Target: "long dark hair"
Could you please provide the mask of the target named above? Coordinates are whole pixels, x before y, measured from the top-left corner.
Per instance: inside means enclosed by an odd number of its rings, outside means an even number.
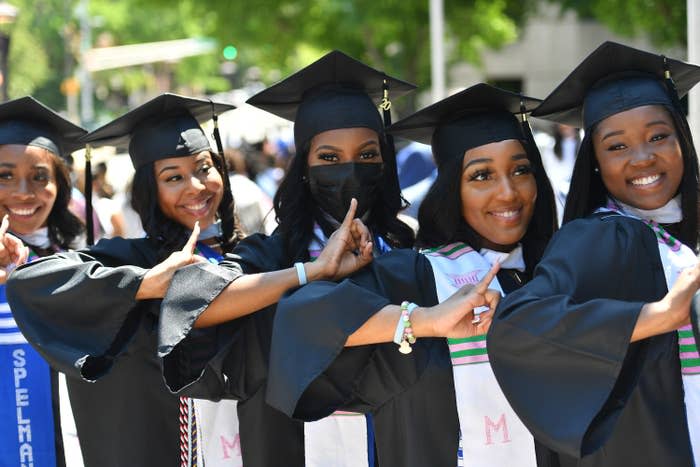
[[[310,143],[307,143],[292,159],[286,175],[280,184],[273,200],[278,226],[276,233],[282,236],[289,256],[294,259],[302,259],[308,256],[308,246],[313,237],[313,228],[318,212],[306,180]],[[374,233],[384,238],[394,248],[409,248],[413,246],[414,234],[410,227],[396,217],[399,211],[405,207],[401,197],[396,179],[395,166],[389,158],[395,157],[384,136],[380,134],[380,148],[384,161],[383,179],[375,202],[370,211],[370,216],[367,223]]]
[[[68,209],[71,200],[72,188],[69,169],[63,159],[49,151],[53,160],[54,169],[57,188],[57,194],[56,199],[47,219],[48,234],[51,243],[64,249],[75,248],[75,241],[83,232],[84,226],[80,219]]]
[[[460,191],[463,158],[453,157],[439,167],[437,178],[426,195],[419,209],[418,217],[420,228],[417,238],[417,245],[423,248],[439,246],[459,241],[476,248],[480,247],[483,238],[464,220],[462,213]],[[539,261],[548,243],[556,229],[556,211],[552,187],[545,172],[539,152],[532,144],[521,141],[531,164],[537,187],[537,195],[533,215],[522,241],[526,269],[530,274]]]
[[[572,175],[570,189],[564,212],[563,223],[590,215],[596,209],[604,205],[608,196],[608,192],[604,184],[600,173],[595,171],[598,165],[595,155],[592,139],[597,127],[593,125],[586,133],[580,147]],[[681,151],[683,156],[684,170],[679,189],[682,199],[683,220],[680,225],[679,238],[683,243],[696,250],[698,242],[698,193],[699,185],[698,162],[697,155],[685,117],[672,106],[664,106],[668,111],[673,121],[676,130]]]
[[[159,246],[158,255],[162,261],[174,251],[184,246],[190,233],[184,226],[164,215],[158,203],[157,181],[155,175],[153,162],[137,168],[132,183],[132,191],[131,204],[140,217],[143,227],[148,237],[158,242]],[[214,166],[221,176],[223,181],[223,196],[217,210],[218,216],[221,222],[222,236],[219,240],[223,251],[230,251],[243,236],[234,213],[234,201],[231,190],[227,171],[223,159],[218,153],[210,151]]]

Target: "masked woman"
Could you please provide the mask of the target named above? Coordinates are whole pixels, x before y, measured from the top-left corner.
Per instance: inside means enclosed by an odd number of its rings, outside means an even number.
[[[698,243],[698,163],[687,123],[677,100],[700,80],[700,67],[607,41],[590,54],[544,101],[535,114],[566,124],[585,128],[586,134],[579,151],[561,231],[555,236],[529,284],[506,297],[499,307],[487,339],[495,375],[513,407],[533,435],[551,449],[552,466],[700,466],[700,382],[697,347],[689,327],[689,304],[700,283],[700,273],[694,251]]]
[[[156,332],[160,304],[175,269],[196,260],[194,252],[214,262],[236,245],[241,237],[233,213],[234,206],[222,157],[213,150],[198,122],[233,106],[165,93],[89,134],[84,140],[117,145],[129,141],[129,153],[135,168],[132,199],[147,234],[143,239],[109,239],[85,250],[48,256],[15,270],[8,284],[8,296],[18,324],[26,338],[53,367],[74,377],[69,380],[70,396],[85,409],[76,413],[76,423],[86,465],[115,466],[175,466],[181,459],[179,399],[170,393],[162,382],[160,363],[156,355]],[[291,269],[246,278],[229,288],[242,293],[235,310],[242,315],[276,301],[286,289],[298,285],[297,271]],[[311,279],[327,263],[323,254],[318,265],[306,265]],[[247,293],[252,286],[258,290],[253,294]],[[228,271],[234,278],[241,273]]]
[[[231,263],[221,263],[224,268],[238,265],[248,274],[290,267],[301,261],[313,259],[343,218],[353,197],[357,199],[357,215],[370,228],[375,256],[395,247],[411,247],[414,239],[410,228],[396,218],[402,206],[392,146],[385,136],[382,119],[375,102],[384,97],[387,87],[394,97],[411,90],[413,86],[389,77],[335,50],[249,100],[250,104],[294,121],[296,155],[274,199],[278,228],[272,236],[256,235],[246,238],[234,251]],[[237,323],[224,323],[232,318],[228,309],[214,313],[212,298],[227,285],[225,274],[221,278],[199,266],[190,266],[177,273],[163,307],[160,350],[164,358],[165,378],[170,388],[179,393],[208,399],[231,398],[238,400],[239,429],[243,463],[246,467],[263,466],[345,465],[347,461],[333,455],[340,439],[350,436],[359,442],[349,458],[373,459],[372,426],[362,415],[335,416],[319,425],[305,426],[265,404],[270,341],[276,305],[268,307]],[[225,331],[227,326],[242,326],[236,337]],[[337,434],[330,445],[326,439],[328,433]],[[198,326],[215,326],[204,329],[192,329],[194,322]],[[302,268],[299,283],[304,282]]]
[[[535,442],[504,399],[490,370],[484,339],[492,312],[473,317],[473,307],[495,303],[485,291],[487,285],[501,293],[510,293],[528,280],[556,226],[553,195],[527,122],[518,122],[517,114],[524,116],[540,102],[479,83],[394,124],[389,132],[431,144],[439,175],[420,208],[418,242],[424,251],[396,250],[375,260],[371,265],[339,284],[316,282],[281,300],[274,330],[268,402],[291,417],[314,420],[337,408],[370,412],[374,415],[379,465],[431,466],[482,465],[536,466]],[[488,273],[498,262],[501,268],[493,282]]]
[[[0,392],[5,395],[0,403],[0,434],[3,440],[0,450],[0,465],[27,465],[66,466],[64,447],[70,451],[70,439],[63,436],[62,421],[71,420],[70,406],[59,394],[59,385],[64,386],[63,378],[43,360],[22,335],[13,320],[13,311],[7,303],[5,285],[7,274],[15,265],[70,248],[75,247],[82,239],[83,225],[68,209],[71,193],[71,183],[65,158],[82,145],[77,140],[87,132],[65,119],[30,96],[0,104],[0,216],[4,217],[0,231],[0,262],[4,268],[0,274],[0,300],[3,304],[0,313],[0,367],[2,371]],[[76,414],[84,412],[84,407],[76,402],[73,408]]]

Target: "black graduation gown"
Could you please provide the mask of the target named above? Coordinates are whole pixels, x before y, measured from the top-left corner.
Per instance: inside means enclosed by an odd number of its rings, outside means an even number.
[[[14,271],[7,285],[8,300],[18,325],[27,339],[54,368],[66,374],[70,398],[86,467],[160,466],[171,467],[178,464],[178,398],[170,393],[163,383],[156,353],[156,325],[160,300],[136,301],[135,296],[145,271],[157,263],[157,247],[149,239],[114,239],[100,241],[95,247],[75,252],[66,252],[39,259]]]
[[[210,328],[192,329],[194,321],[223,289],[243,272],[247,274],[274,271],[291,267],[295,259],[289,257],[279,236],[256,234],[245,239],[217,266],[202,264],[192,265],[177,271],[162,305],[159,342],[159,353],[163,358],[163,372],[168,387],[177,394],[217,401],[223,398],[238,400],[239,429],[243,462],[246,467],[304,466],[304,432],[302,423],[291,419],[265,403],[272,325],[277,305],[272,305],[247,316]]]
[[[395,343],[344,348],[347,338],[375,313],[387,304],[411,301],[423,306],[435,306],[438,301],[432,269],[429,260],[419,253],[411,250],[395,250],[376,259],[366,268],[338,284],[329,282],[313,282],[280,301],[274,327],[268,394],[268,402],[290,416],[305,420],[319,419],[339,409],[373,413],[379,464],[383,466],[416,466],[455,467],[457,460],[459,425],[455,397],[452,365],[446,340],[442,338],[419,338],[410,355],[399,354]],[[519,286],[508,271],[501,271],[498,278],[506,292]]]
[[[594,215],[568,223],[553,238],[530,283],[505,297],[499,306],[488,336],[489,356],[497,379],[513,408],[536,438],[552,449],[553,465],[590,467],[649,466],[693,466],[685,415],[679,361],[677,333],[672,332],[629,344],[642,304],[663,298],[667,290],[656,239],[652,231],[640,221],[617,215]]]

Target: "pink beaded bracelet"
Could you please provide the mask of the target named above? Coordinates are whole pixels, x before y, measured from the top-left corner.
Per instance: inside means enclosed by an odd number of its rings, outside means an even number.
[[[411,345],[415,343],[416,339],[413,333],[410,317],[411,313],[419,306],[414,303],[403,301],[400,307],[401,313],[396,329],[394,337],[394,342],[399,345],[399,351],[404,354],[408,354],[412,352]]]

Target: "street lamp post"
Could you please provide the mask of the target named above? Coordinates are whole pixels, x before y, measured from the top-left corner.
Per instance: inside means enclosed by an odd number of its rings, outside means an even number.
[[[16,7],[6,2],[0,2],[0,89],[3,102],[8,100],[8,61],[10,38],[10,26],[14,23],[19,11]]]

